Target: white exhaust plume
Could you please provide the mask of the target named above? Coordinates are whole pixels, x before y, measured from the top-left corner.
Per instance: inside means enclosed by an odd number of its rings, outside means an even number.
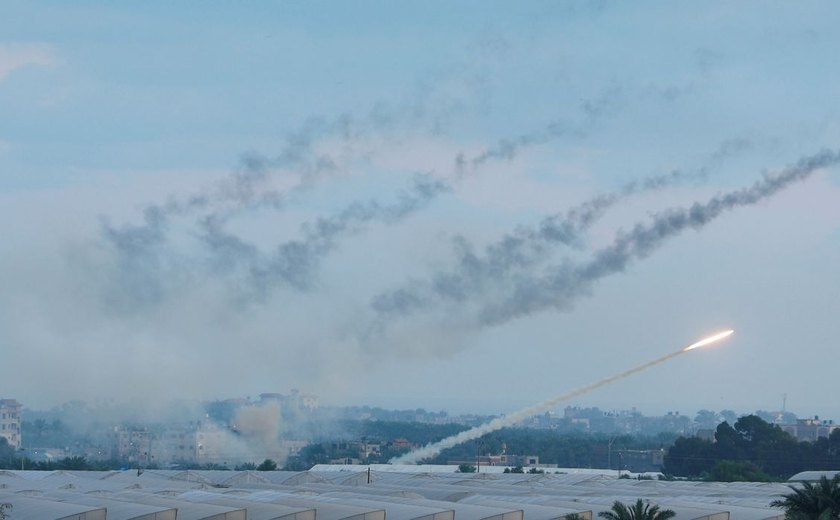
[[[421,460],[436,456],[443,450],[471,440],[479,438],[486,434],[515,424],[531,416],[548,411],[563,402],[579,396],[651,367],[662,363],[679,355],[721,340],[731,335],[735,331],[730,329],[707,337],[671,353],[633,368],[571,391],[558,397],[544,401],[491,421],[482,425],[475,427],[395,458],[388,462],[392,464],[415,464]]]

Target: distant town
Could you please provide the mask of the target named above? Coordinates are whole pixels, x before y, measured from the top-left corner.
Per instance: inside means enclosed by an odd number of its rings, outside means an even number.
[[[382,464],[415,448],[495,418],[483,415],[449,415],[446,411],[392,410],[366,406],[323,407],[314,394],[293,390],[288,393],[264,393],[255,398],[233,398],[200,403],[173,403],[153,413],[133,413],[115,406],[91,406],[75,400],[49,410],[30,410],[13,398],[0,399],[0,467],[25,469],[118,469],[122,468],[201,469],[279,469],[306,470],[316,464]],[[428,462],[459,465],[466,470],[475,467],[504,466],[516,471],[546,471],[566,467],[615,469],[638,473],[680,469],[680,451],[688,441],[711,448],[728,429],[766,427],[768,433],[811,448],[823,443],[840,444],[840,425],[817,416],[802,418],[788,411],[757,411],[747,416],[731,410],[703,410],[690,414],[673,411],[661,416],[647,416],[636,410],[605,411],[595,407],[568,406],[561,411],[529,417],[517,425],[451,449]],[[807,456],[810,470],[820,466],[819,454]],[[797,469],[793,465],[778,472]]]

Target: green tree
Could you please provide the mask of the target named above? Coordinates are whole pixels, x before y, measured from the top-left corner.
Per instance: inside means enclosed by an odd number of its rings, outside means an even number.
[[[69,470],[85,471],[93,469],[84,457],[80,456],[74,456],[72,457],[66,457],[57,461],[56,469],[63,470]]]
[[[0,469],[13,469],[17,467],[16,453],[14,447],[10,446],[6,438],[1,436],[0,437]]]
[[[731,424],[736,422],[739,416],[733,411],[728,409],[724,409],[719,412],[719,415],[726,421]]]
[[[710,410],[703,409],[699,410],[693,421],[703,428],[711,429],[715,428],[719,421],[719,414],[715,412]]]
[[[270,459],[266,459],[257,467],[257,471],[273,471],[277,470],[277,463]]]
[[[661,510],[658,505],[652,505],[647,501],[643,501],[640,497],[634,505],[628,506],[619,501],[615,501],[611,507],[611,511],[605,511],[599,512],[598,516],[607,520],[667,520],[677,515],[673,510],[667,509]]]
[[[664,465],[663,469],[666,474],[692,476],[699,475],[710,470],[714,462],[712,452],[714,447],[712,442],[695,437],[680,437],[668,451],[664,459]]]
[[[694,477],[709,475],[714,479],[721,481],[783,479],[806,469],[831,469],[840,465],[840,434],[835,438],[819,439],[815,442],[799,442],[776,425],[768,423],[756,415],[748,415],[740,418],[732,425],[725,421],[716,428],[714,444],[695,438],[679,438],[669,450],[665,458],[664,472],[676,475]]]
[[[783,495],[783,499],[772,502],[770,506],[785,509],[787,519],[794,520],[834,520],[840,518],[840,473],[837,473],[831,480],[823,475],[817,483],[804,482],[801,487],[789,486],[793,493]]]
[[[773,479],[756,465],[748,461],[740,461],[720,460],[715,463],[709,475],[709,480],[720,482],[768,482]]]
[[[0,520],[5,520],[7,517],[7,511],[11,510],[13,506],[9,503],[0,503]]]
[[[475,473],[476,471],[476,467],[470,464],[464,463],[463,463],[458,466],[458,472],[463,473]]]

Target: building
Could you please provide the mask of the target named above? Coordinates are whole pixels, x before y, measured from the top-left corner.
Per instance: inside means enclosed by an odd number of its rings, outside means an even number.
[[[264,404],[270,402],[277,402],[285,412],[289,413],[306,412],[311,412],[315,410],[319,407],[319,398],[312,394],[300,392],[298,389],[292,389],[290,395],[286,395],[278,393],[261,393],[259,403]]]
[[[21,411],[22,405],[14,399],[0,399],[0,435],[7,440],[9,445],[18,450],[21,446]]]
[[[834,430],[840,429],[840,425],[835,424],[833,420],[820,420],[818,415],[811,419],[798,419],[795,424],[781,425],[782,430],[794,437],[800,442],[804,441],[813,442],[820,438],[828,438]]]
[[[122,427],[115,428],[111,437],[111,459],[118,460],[147,465],[151,462],[151,444],[152,436],[150,432],[143,428],[139,429]]]
[[[196,462],[197,441],[195,428],[170,428],[161,432],[154,436],[151,442],[151,461],[155,464],[162,465],[166,465],[185,462],[190,463]]]
[[[618,450],[619,464],[619,469],[637,473],[657,472],[661,471],[664,461],[665,449],[643,450]]]

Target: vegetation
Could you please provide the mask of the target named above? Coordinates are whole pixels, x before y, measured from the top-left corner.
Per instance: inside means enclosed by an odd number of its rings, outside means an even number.
[[[785,510],[787,520],[833,520],[840,519],[840,472],[830,480],[824,476],[816,483],[804,482],[801,487],[789,486],[793,493],[783,496],[783,499],[774,501],[771,505]]]
[[[551,429],[506,428],[484,436],[475,443],[465,443],[446,450],[426,462],[433,464],[445,464],[452,460],[473,461],[477,454],[498,454],[504,452],[520,455],[538,455],[542,463],[553,464],[563,467],[617,467],[619,463],[618,453],[622,450],[654,450],[663,449],[672,444],[676,436],[671,434],[663,434],[652,437],[627,435],[611,436],[579,432],[560,434]],[[442,425],[375,421],[349,422],[350,432],[360,441],[318,442],[308,445],[295,457],[286,462],[284,469],[292,471],[306,470],[317,464],[325,464],[334,460],[357,459],[364,463],[384,463],[394,457],[405,453],[409,448],[396,446],[392,441],[402,438],[417,446],[440,440],[465,429],[464,425]],[[380,453],[361,454],[358,443],[380,443]]]
[[[774,479],[762,470],[754,463],[747,461],[717,460],[709,473],[709,480],[720,482],[769,482]]]
[[[493,453],[501,453],[504,443],[507,453],[522,455],[538,455],[541,463],[556,464],[561,467],[577,468],[607,467],[611,465],[616,469],[619,462],[618,454],[619,450],[648,450],[664,448],[672,444],[677,436],[670,434],[663,434],[655,436],[642,436],[624,435],[614,436],[576,432],[559,435],[556,431],[548,429],[514,428],[505,428],[484,436],[479,441],[478,447],[482,454]],[[475,458],[477,447],[471,443],[465,443],[446,450],[429,462],[436,464],[444,464],[451,460],[469,460]]]
[[[49,421],[39,418],[32,421],[22,421],[21,428],[22,438],[26,446],[34,447],[55,446],[66,446],[68,441],[73,442],[73,433],[61,419],[55,418]]]
[[[0,520],[5,520],[7,517],[7,511],[11,510],[13,506],[9,503],[0,503]]]
[[[256,471],[273,471],[277,470],[277,463],[270,459],[265,459],[260,465],[256,467]]]
[[[4,437],[0,436],[0,469],[10,469],[21,466],[16,455],[15,449],[9,445],[7,439]]]
[[[777,426],[769,423],[755,415],[740,417],[732,426],[726,421],[717,426],[714,443],[694,437],[677,439],[666,455],[663,470],[667,474],[693,478],[703,478],[722,481],[762,481],[787,479],[794,474],[806,470],[828,470],[840,467],[840,430],[835,430],[829,438],[821,438],[814,442],[799,442]]]
[[[460,464],[458,468],[458,472],[463,473],[475,473],[476,471],[476,467],[470,464]]]
[[[667,509],[661,510],[658,505],[652,505],[647,501],[643,501],[640,497],[634,505],[628,506],[619,501],[615,501],[611,507],[611,511],[601,511],[598,516],[607,520],[667,520],[677,515],[673,510]]]

